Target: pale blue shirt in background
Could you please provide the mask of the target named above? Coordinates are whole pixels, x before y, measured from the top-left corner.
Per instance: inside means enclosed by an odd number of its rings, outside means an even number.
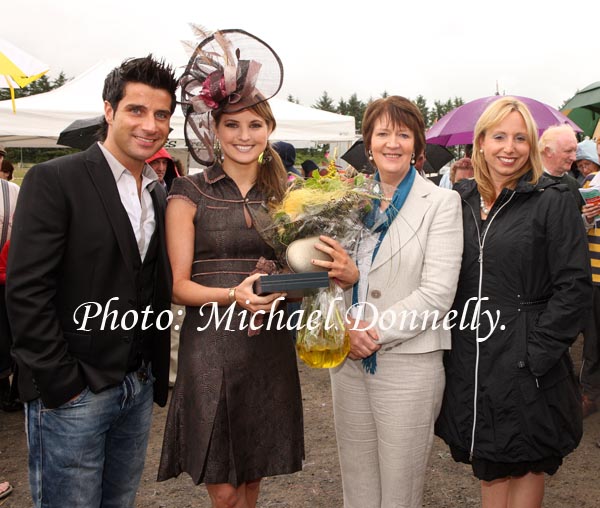
[[[450,179],[450,171],[449,171],[444,174],[440,180],[438,186],[441,188],[453,189],[453,185]]]

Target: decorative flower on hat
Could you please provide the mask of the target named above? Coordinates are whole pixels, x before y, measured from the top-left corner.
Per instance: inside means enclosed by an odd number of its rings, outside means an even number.
[[[242,30],[234,29],[221,30],[211,33],[196,25],[192,25],[193,30],[202,39],[194,51],[180,80],[181,90],[181,103],[186,120],[184,135],[193,158],[205,166],[214,163],[214,152],[213,148],[214,132],[211,128],[211,115],[219,112],[234,113],[253,106],[274,96],[281,88],[283,77],[283,66],[278,56],[265,42]]]

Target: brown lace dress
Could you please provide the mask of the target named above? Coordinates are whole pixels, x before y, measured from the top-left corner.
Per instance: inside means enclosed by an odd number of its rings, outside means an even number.
[[[159,482],[187,471],[195,483],[229,483],[235,486],[263,477],[291,473],[301,469],[304,455],[303,420],[300,386],[293,340],[287,330],[262,330],[259,335],[249,337],[246,330],[239,330],[238,306],[228,327],[226,321],[217,327],[209,308],[187,307],[180,337],[178,373],[170,402],[158,475]],[[261,238],[255,229],[247,226],[243,207],[262,207],[262,196],[253,187],[244,200],[235,184],[217,164],[203,173],[175,179],[169,198],[183,198],[196,205],[194,255],[191,279],[205,286],[230,287],[238,284],[253,271],[259,257],[273,259],[273,251]],[[227,307],[218,307],[222,317]]]

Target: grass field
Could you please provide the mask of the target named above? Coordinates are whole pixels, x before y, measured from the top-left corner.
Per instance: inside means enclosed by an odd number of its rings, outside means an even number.
[[[28,168],[31,167],[31,164],[25,164],[23,168],[21,168],[15,167],[15,169],[13,173],[13,177],[12,182],[13,182],[20,186],[24,176]]]

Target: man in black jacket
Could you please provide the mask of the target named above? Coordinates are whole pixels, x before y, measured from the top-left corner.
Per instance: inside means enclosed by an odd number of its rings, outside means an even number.
[[[14,219],[7,278],[8,309],[14,336],[14,354],[19,367],[20,398],[26,403],[31,491],[35,507],[103,508],[132,507],[143,468],[150,425],[153,398],[161,406],[167,402],[168,383],[171,277],[164,239],[165,192],[145,160],[163,146],[169,131],[170,118],[174,110],[176,82],[171,68],[149,56],[125,61],[106,77],[103,93],[105,118],[102,141],[81,153],[55,159],[29,169],[23,183]]]
[[[577,180],[568,173],[576,159],[577,145],[577,140],[576,135],[571,126],[564,124],[557,126],[552,126],[545,130],[539,141],[539,145],[545,177],[550,179],[556,182],[565,184],[571,192],[580,211],[585,202],[578,190],[581,186]]]

